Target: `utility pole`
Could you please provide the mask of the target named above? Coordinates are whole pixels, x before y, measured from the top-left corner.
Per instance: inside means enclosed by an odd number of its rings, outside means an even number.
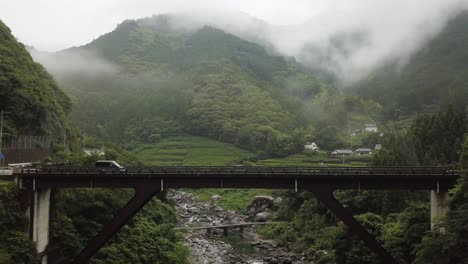
[[[1,111],[0,118],[0,154],[2,154],[3,142],[3,126],[4,114],[7,114],[11,112],[7,112],[2,109]],[[2,166],[4,166],[4,162],[5,158],[3,155],[2,162]]]
[[[64,126],[59,122],[58,123],[62,129],[63,134],[63,138],[64,152],[67,153],[68,151],[67,152],[66,139],[66,130]]]
[[[350,150],[352,150],[352,137],[350,123],[349,117],[347,118],[348,120],[348,131],[350,139]]]
[[[82,148],[83,150],[85,146],[86,130],[86,122],[84,122],[83,125],[83,135],[82,144]]]

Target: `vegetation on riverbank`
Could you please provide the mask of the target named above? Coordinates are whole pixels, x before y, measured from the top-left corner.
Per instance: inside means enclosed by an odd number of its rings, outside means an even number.
[[[468,245],[464,235],[468,231],[466,227],[466,176],[464,176],[452,192],[451,211],[442,227],[446,229],[451,225],[449,232],[430,232],[430,222],[428,201],[429,193],[350,191],[334,193],[337,198],[358,220],[401,263],[463,263],[467,258],[466,252],[456,250]],[[379,263],[378,259],[341,223],[309,192],[297,193],[288,192],[281,206],[275,208],[275,219],[290,223],[270,225],[260,228],[260,233],[266,237],[276,239],[299,251],[306,250],[312,255],[320,250],[325,250],[328,254],[317,256],[318,263]],[[422,115],[415,119],[409,130],[396,135],[391,133],[385,135],[382,148],[374,157],[373,163],[380,166],[443,165],[459,161],[463,172],[466,174],[468,142],[468,136],[465,136],[464,152],[460,152],[463,136],[468,130],[465,111],[449,107],[446,111]]]

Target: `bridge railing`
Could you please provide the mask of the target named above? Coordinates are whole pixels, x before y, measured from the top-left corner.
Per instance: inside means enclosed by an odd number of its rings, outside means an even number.
[[[20,174],[71,174],[75,175],[84,174],[122,174],[126,175],[131,174],[188,175],[232,175],[253,174],[286,175],[290,174],[321,175],[411,175],[457,175],[459,171],[452,167],[335,167],[331,168],[325,167],[272,167],[250,166],[234,166],[230,167],[224,166],[167,166],[163,167],[131,167],[123,170],[117,169],[105,169],[90,167],[91,168],[81,167],[54,167],[32,168],[22,168]]]

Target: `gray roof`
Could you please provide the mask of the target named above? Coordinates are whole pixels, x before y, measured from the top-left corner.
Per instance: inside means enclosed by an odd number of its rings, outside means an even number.
[[[353,152],[352,150],[346,149],[338,149],[334,150],[331,154],[352,154]]]
[[[356,152],[370,152],[373,150],[369,148],[359,148],[354,151]]]

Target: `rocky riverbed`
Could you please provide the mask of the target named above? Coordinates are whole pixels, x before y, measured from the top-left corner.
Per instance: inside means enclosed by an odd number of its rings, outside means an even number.
[[[294,264],[313,263],[309,261],[306,261],[304,255],[291,253],[287,248],[279,246],[274,241],[261,239],[255,232],[253,228],[246,228],[242,232],[238,230],[229,230],[230,234],[238,238],[244,246],[248,248],[247,252],[240,250],[225,242],[223,231],[222,229],[212,229],[209,235],[206,229],[196,230],[187,230],[184,243],[191,249],[192,263],[201,264],[243,263],[258,264]],[[199,202],[192,194],[180,191],[172,191],[169,195],[176,203],[176,207],[179,217],[179,227],[210,226],[224,224],[233,224],[251,222],[249,216],[233,211],[225,211],[216,204],[216,196],[209,202]]]

